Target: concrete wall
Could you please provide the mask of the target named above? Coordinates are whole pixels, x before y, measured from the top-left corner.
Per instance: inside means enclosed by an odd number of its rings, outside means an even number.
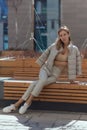
[[[61,0],[61,24],[63,25],[67,25],[71,30],[72,39],[79,48],[81,48],[82,45],[84,41],[87,37],[87,0],[81,1],[83,0]]]
[[[28,49],[33,50],[33,43],[32,39],[30,42],[30,40],[32,29],[33,20],[32,17],[33,17],[32,10],[33,9],[32,6],[32,0],[19,0],[22,2],[18,3],[20,1],[18,0],[8,0],[9,11],[8,12],[8,27],[9,43],[9,48],[11,49],[15,48],[16,49]]]

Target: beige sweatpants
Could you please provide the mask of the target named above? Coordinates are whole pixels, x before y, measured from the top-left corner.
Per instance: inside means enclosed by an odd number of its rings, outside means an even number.
[[[56,82],[56,80],[60,74],[62,70],[60,70],[57,66],[56,68],[54,65],[52,74],[49,75],[45,69],[43,68],[40,69],[39,78],[39,80],[35,81],[33,81],[33,82],[28,88],[25,92],[23,96],[22,97],[22,98],[25,102],[29,97],[31,94],[36,97],[39,95],[43,88],[45,86],[52,83]]]

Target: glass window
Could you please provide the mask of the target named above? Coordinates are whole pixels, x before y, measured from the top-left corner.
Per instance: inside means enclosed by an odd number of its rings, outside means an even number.
[[[1,44],[0,47],[1,50],[8,49],[7,47],[8,45],[8,11],[7,0],[0,0],[0,22],[2,23],[3,29],[1,30],[3,35],[2,38],[3,36],[2,40],[4,41],[0,41]],[[7,36],[7,40],[5,39]],[[6,46],[6,47],[5,48],[5,46]]]
[[[57,36],[57,31],[59,27],[60,23],[60,0],[54,0],[56,1],[50,0],[35,0],[34,11],[35,9],[34,14],[34,39],[35,37],[34,43],[35,47],[34,45],[36,51],[42,52],[43,51],[51,44],[52,44]]]
[[[36,10],[38,14],[41,14],[41,1],[37,1],[36,6]]]

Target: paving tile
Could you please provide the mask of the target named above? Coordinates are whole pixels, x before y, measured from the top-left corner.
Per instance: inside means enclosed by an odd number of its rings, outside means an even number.
[[[87,113],[83,114],[82,114],[80,118],[82,120],[86,120],[87,122]]]
[[[28,112],[22,115],[19,114],[18,111],[17,111],[13,113],[6,114],[2,113],[2,110],[0,110],[0,130],[87,130],[87,113],[78,113],[74,112],[76,113],[68,112],[57,112],[51,111],[53,112],[45,111],[38,111],[32,110],[26,111]]]
[[[70,113],[71,114],[67,113],[62,113],[64,114],[58,114],[58,120],[60,117],[61,120],[64,119],[68,120],[73,119],[79,119],[81,115],[80,114]]]
[[[29,130],[29,126],[25,126],[25,125],[21,123],[15,115],[0,115],[0,130]]]

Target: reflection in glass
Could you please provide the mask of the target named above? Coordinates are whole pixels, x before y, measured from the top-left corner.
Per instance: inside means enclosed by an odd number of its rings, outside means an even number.
[[[60,14],[60,0],[54,0],[56,1],[50,0],[35,0],[34,11],[34,34],[35,42],[34,40],[35,45],[34,43],[35,47],[34,45],[35,48],[33,48],[37,51],[42,52],[43,49],[43,51],[51,44],[52,44],[57,36],[57,31],[59,27],[60,22],[59,19],[60,19],[59,16],[60,18],[59,12]]]
[[[0,37],[3,37],[1,38],[0,39],[0,44],[1,42],[0,49],[1,50],[9,49],[8,48],[8,11],[7,0],[0,0],[0,22],[1,26],[0,30],[1,28],[1,33],[2,35]],[[7,37],[7,38],[6,39],[6,37]]]

